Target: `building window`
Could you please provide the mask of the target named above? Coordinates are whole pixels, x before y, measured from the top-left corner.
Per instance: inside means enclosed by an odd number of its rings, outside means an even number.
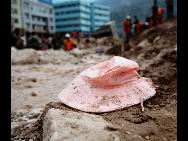
[[[30,27],[29,23],[26,23],[26,29],[29,29]]]
[[[43,13],[46,13],[46,9],[43,9]]]
[[[13,8],[11,8],[11,13],[17,14],[18,13],[17,9]]]
[[[53,12],[53,10],[51,8],[49,11],[49,14],[52,14]]]
[[[28,10],[28,3],[24,2],[23,6],[25,10]]]
[[[31,7],[31,11],[33,11],[33,7]]]
[[[53,26],[51,26],[51,30],[53,30]]]
[[[11,3],[16,4],[17,4],[17,0],[11,0]]]
[[[50,18],[50,22],[53,22],[53,20],[54,19]]]
[[[14,19],[14,23],[18,23],[18,19]]]
[[[25,18],[25,19],[29,19],[29,15],[28,14],[24,14]]]

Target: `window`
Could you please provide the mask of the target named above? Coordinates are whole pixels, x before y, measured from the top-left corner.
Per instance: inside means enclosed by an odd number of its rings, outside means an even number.
[[[24,2],[23,6],[25,10],[28,10],[28,3]]]
[[[17,0],[11,0],[11,3],[16,4],[17,4]]]
[[[53,26],[51,26],[51,30],[53,30]]]
[[[26,29],[29,29],[30,27],[29,23],[26,23]]]
[[[14,23],[18,23],[18,19],[14,19]]]
[[[13,8],[11,8],[11,13],[17,14],[18,13],[17,9]]]
[[[53,20],[54,19],[50,18],[50,22],[53,22]]]
[[[43,13],[46,13],[46,9],[43,9]]]
[[[33,11],[33,7],[31,5],[31,11]]]
[[[51,8],[49,11],[49,14],[52,14],[53,12],[53,10]]]
[[[29,15],[28,14],[24,14],[25,18],[25,19],[29,19]]]

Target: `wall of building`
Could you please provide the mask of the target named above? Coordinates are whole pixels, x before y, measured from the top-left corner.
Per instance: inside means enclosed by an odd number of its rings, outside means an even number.
[[[52,5],[46,4],[44,3],[27,0],[22,0],[21,6],[22,6],[23,27],[30,32],[36,32],[47,33],[47,30],[50,33],[55,33],[56,29],[55,28],[54,9]]]
[[[21,14],[22,16],[21,11],[20,2],[22,1],[18,0],[11,0],[11,24],[15,30],[15,28],[17,28],[21,29],[22,27],[22,17]]]
[[[55,17],[56,25],[56,32],[71,32],[75,30],[88,32],[96,30],[95,27],[97,26],[98,28],[104,24],[106,22],[110,20],[110,16],[109,7],[105,6],[95,5],[91,3],[91,4],[87,2],[80,0],[76,1],[71,1],[58,3],[54,4]]]

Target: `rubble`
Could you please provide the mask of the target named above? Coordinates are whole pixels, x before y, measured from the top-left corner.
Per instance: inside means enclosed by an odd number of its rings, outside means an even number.
[[[79,52],[69,53],[62,50],[56,51],[51,50],[47,51],[36,51],[38,55],[38,61],[28,65],[26,61],[15,61],[18,56],[14,53],[20,54],[20,50],[17,50],[11,47],[11,62],[11,86],[11,140],[45,140],[49,139],[53,140],[62,139],[64,136],[71,140],[74,136],[74,139],[79,139],[82,137],[86,140],[91,138],[95,140],[101,140],[98,138],[103,138],[113,140],[126,140],[130,141],[135,140],[177,140],[177,17],[155,27],[153,27],[145,31],[140,35],[130,39],[129,46],[122,55],[124,57],[137,62],[140,68],[138,72],[140,76],[151,78],[157,92],[155,96],[150,99],[143,102],[144,112],[142,112],[142,108],[139,104],[120,110],[112,112],[99,114],[94,114],[82,112],[71,108],[58,101],[57,96],[61,90],[67,86],[82,71],[98,63],[109,59],[114,55],[121,55],[121,48],[123,40],[113,46],[108,46],[111,56],[95,53],[97,49],[104,48],[102,38],[98,39],[101,45],[89,48],[78,49]],[[30,95],[31,93],[36,91],[41,93],[35,97]],[[27,78],[36,78],[36,83]],[[37,111],[37,108],[42,108],[42,110],[38,110],[35,115],[32,111]],[[112,47],[118,47],[116,49]]]

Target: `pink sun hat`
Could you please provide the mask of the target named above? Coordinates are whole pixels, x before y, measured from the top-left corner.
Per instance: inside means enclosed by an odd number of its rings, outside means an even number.
[[[141,76],[135,71],[139,69],[139,65],[135,62],[131,60],[119,56],[115,56],[109,60],[102,62],[91,67],[85,70],[78,75],[64,90],[59,93],[58,98],[61,102],[71,107],[82,111],[96,113],[110,112],[141,103],[141,98],[143,102],[144,101],[154,96],[156,92],[155,89],[152,85],[152,80],[148,78],[144,77],[139,77]]]

